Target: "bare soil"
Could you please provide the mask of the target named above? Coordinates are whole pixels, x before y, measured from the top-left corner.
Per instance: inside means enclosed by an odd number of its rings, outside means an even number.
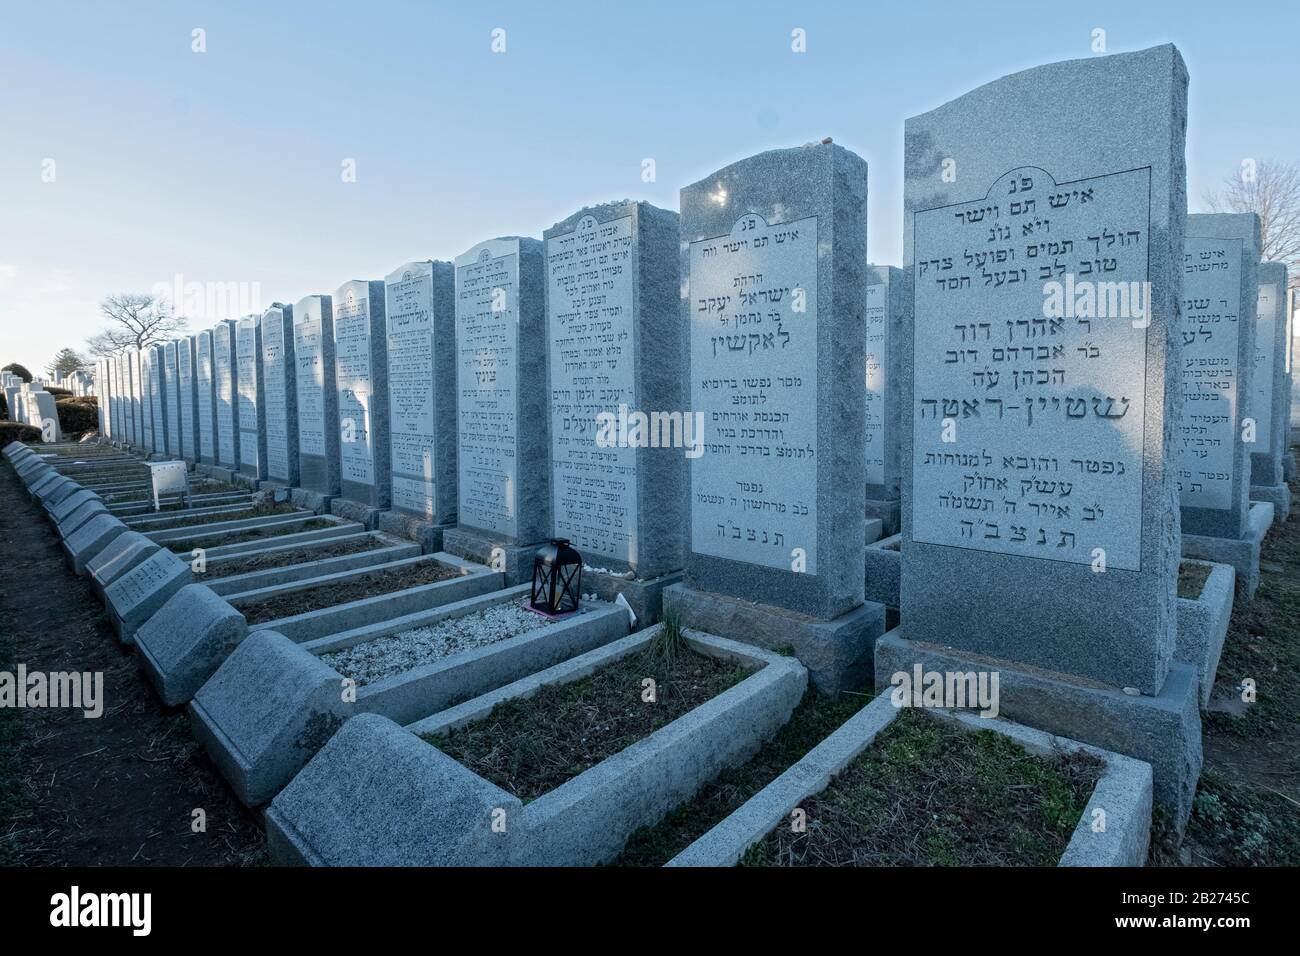
[[[378,571],[351,579],[293,591],[249,603],[240,602],[237,606],[249,624],[259,624],[290,616],[423,585],[430,584],[460,576],[461,570],[427,561],[392,570]]]
[[[20,662],[31,671],[99,672],[103,675],[104,713],[88,720],[80,709],[0,709],[0,864],[37,866],[188,865],[195,866],[246,865],[263,861],[263,834],[255,818],[238,803],[191,733],[183,713],[162,707],[128,650],[118,644],[95,595],[65,566],[55,535],[7,465],[0,465],[0,546],[18,559],[0,563],[0,669],[13,673]],[[196,809],[204,811],[206,831],[195,832]]]
[[[271,526],[248,528],[222,535],[216,543],[206,538],[201,545],[196,539],[186,539],[167,542],[166,547],[174,553],[188,553],[199,547],[215,547],[283,536],[334,527],[334,523],[322,518],[312,518],[287,530],[284,526]]]
[[[261,554],[208,566],[205,579],[216,579],[248,573],[273,570],[303,563],[362,553],[391,546],[390,542],[371,536],[367,536],[359,539],[323,542],[315,546],[307,546]]]

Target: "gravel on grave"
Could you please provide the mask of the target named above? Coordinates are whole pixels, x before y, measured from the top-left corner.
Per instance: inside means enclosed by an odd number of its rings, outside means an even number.
[[[490,607],[481,611],[370,641],[339,651],[321,655],[321,659],[345,676],[362,685],[375,682],[466,650],[482,647],[555,623],[515,602]]]

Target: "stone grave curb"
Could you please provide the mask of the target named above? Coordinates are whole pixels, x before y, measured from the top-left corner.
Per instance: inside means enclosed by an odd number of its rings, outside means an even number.
[[[188,706],[191,728],[242,803],[252,808],[268,801],[317,750],[325,744],[343,722],[344,707],[338,673],[279,633],[264,630],[250,631],[195,694]],[[216,714],[232,714],[243,722],[228,735]],[[246,736],[256,738],[247,749],[239,744]],[[220,708],[224,701],[239,702],[233,707]]]
[[[154,527],[183,516],[212,518],[211,524],[221,523],[221,516],[234,514],[247,509],[248,505],[237,504],[187,509],[177,512],[152,512],[122,519],[132,528],[146,533],[176,530],[169,528],[165,529]],[[258,517],[275,517],[273,515]]]
[[[166,706],[177,706],[189,702],[248,632],[243,617],[226,602],[203,584],[188,584],[181,588],[137,631],[135,643],[140,666]]]
[[[302,563],[274,569],[216,578],[206,584],[216,593],[222,596],[292,584],[309,577],[326,576],[341,572],[360,570],[422,555],[418,545],[412,542],[394,542],[388,546],[354,554],[322,559],[305,559]],[[351,536],[327,540],[321,544],[349,540]],[[209,572],[213,569],[213,561],[207,564]],[[366,532],[365,536],[375,535],[379,532]],[[265,551],[283,550],[277,547]],[[198,579],[203,580],[206,575],[199,575]]]
[[[503,587],[501,573],[480,567],[460,577],[370,597],[250,626],[250,630],[273,629],[298,643],[341,631],[355,628],[412,612],[431,608],[499,590]],[[451,565],[455,559],[444,553],[426,556]],[[226,595],[237,608],[236,595]]]
[[[1272,504],[1274,508],[1274,521],[1279,524],[1283,523],[1288,519],[1290,510],[1290,493],[1289,488],[1285,483],[1272,486],[1263,486],[1251,485],[1249,493],[1250,502],[1267,502]]]
[[[885,609],[880,603],[866,602],[832,620],[821,619],[779,607],[759,604],[728,595],[700,590],[683,583],[664,589],[664,615],[677,614],[682,626],[768,648],[792,647],[816,686],[825,693],[836,694],[843,686],[854,686],[871,675],[873,649],[876,639],[884,633]]]
[[[266,815],[269,846],[278,861],[332,865],[345,862],[312,837],[325,837],[338,848],[365,844],[370,864],[531,865],[581,864],[616,856],[633,830],[662,817],[726,767],[742,762],[785,723],[807,687],[807,672],[796,660],[702,633],[686,635],[696,650],[759,668],[745,680],[520,809],[519,801],[423,741],[416,734],[476,719],[501,700],[532,695],[540,686],[575,681],[646,646],[657,631],[659,625],[589,652],[402,729],[383,719],[357,717],[276,797]],[[395,746],[414,757],[414,761],[388,760],[370,765],[366,779],[377,783],[378,792],[354,791],[333,783],[370,754],[390,752]],[[378,839],[368,832],[371,821],[392,820],[395,808],[384,798],[390,794],[397,800],[414,799],[414,814],[405,813],[398,827]],[[505,834],[488,841],[490,810],[504,808],[508,822]]]
[[[160,550],[150,555],[129,571],[125,572],[104,589],[104,602],[115,631],[123,644],[130,645],[134,643],[134,635],[176,592],[191,581],[192,573],[188,564],[169,552]],[[137,587],[137,580],[149,562],[167,565],[162,578],[142,593]]]
[[[1203,709],[1208,707],[1223,646],[1229,626],[1233,606],[1235,570],[1231,565],[1184,559],[1185,563],[1210,567],[1210,573],[1202,588],[1201,594],[1195,599],[1177,598],[1177,640],[1174,659],[1190,664],[1197,671],[1199,691],[1198,698]]]
[[[317,516],[291,513],[260,516],[230,520],[187,525],[150,531],[148,526],[141,526],[132,519],[124,522],[134,530],[140,531],[161,544],[176,540],[183,540],[200,536],[222,534],[269,526],[275,526],[285,520],[308,520]]]
[[[901,562],[901,533],[870,542],[865,549],[865,600],[881,604],[890,609],[898,610],[900,602]]]
[[[303,644],[283,645],[289,639],[275,631],[274,654],[234,655],[214,670],[222,679],[204,685],[194,696],[190,717],[202,724],[205,744],[244,802],[251,806],[266,802],[290,781],[324,743],[326,739],[291,737],[290,730],[344,720],[359,713],[374,713],[393,719],[415,719],[447,706],[456,697],[488,690],[559,660],[626,635],[626,615],[621,608],[605,605],[580,616],[494,644],[463,652],[356,689],[355,703],[341,700],[345,677]],[[247,727],[230,727],[231,714],[242,720],[249,694],[276,693],[276,707]],[[498,602],[495,593],[459,603],[457,612],[445,617],[461,616]],[[413,627],[418,623],[382,628],[369,639]],[[266,692],[264,684],[277,688]]]
[[[344,583],[371,573],[399,570],[416,565],[442,564],[434,556],[420,554],[417,549],[413,554],[372,566],[321,573],[280,583],[228,591],[223,595],[232,603],[255,601],[289,594],[323,585]]]
[[[329,517],[330,522],[338,521],[333,526],[306,531],[287,531],[283,534],[224,545],[218,544],[204,547],[208,560],[240,556],[264,549],[271,545],[287,547],[298,544],[329,541],[359,533],[364,533],[364,529],[357,525]],[[266,528],[285,528],[303,525],[309,521],[326,519],[330,516],[319,516],[308,513],[304,516],[289,521],[259,526]],[[216,532],[193,537],[200,538],[223,538],[228,532]],[[175,539],[164,542],[164,545],[174,543]]]
[[[108,586],[160,549],[158,545],[139,534],[126,529],[124,533],[113,540],[88,562],[87,570],[92,588],[102,601],[106,601],[105,592]]]
[[[60,539],[65,540],[95,517],[102,514],[109,514],[108,510],[101,500],[95,498],[84,502],[79,506],[66,518],[56,526]]]
[[[1246,600],[1252,600],[1259,584],[1259,565],[1262,542],[1272,524],[1274,509],[1272,504],[1267,502],[1250,502],[1247,520],[1247,536],[1241,540],[1186,534],[1182,535],[1182,558],[1232,566],[1236,572],[1236,590]]]
[[[1025,749],[1043,757],[1060,750],[1091,753],[1106,764],[1058,866],[1124,867],[1145,865],[1149,845],[1152,808],[1152,771],[1148,763],[996,718],[982,718],[972,713],[936,709],[924,711],[929,717],[951,723],[969,731],[987,730],[1007,736]],[[883,692],[774,780],[666,864],[670,867],[711,867],[736,866],[747,850],[790,816],[803,800],[824,790],[834,778],[863,753],[899,713],[889,694]],[[1091,823],[1096,809],[1105,812],[1106,830],[1094,834]]]
[[[63,541],[62,545],[67,562],[78,576],[87,575],[87,565],[115,539],[128,530],[121,522],[109,515],[101,514],[93,518]]]
[[[667,573],[652,579],[626,578],[615,572],[606,572],[584,567],[582,575],[581,586],[583,591],[593,593],[602,600],[612,603],[621,595],[628,603],[636,617],[636,629],[644,628],[659,622],[663,614],[663,590],[684,580],[684,572],[680,570]]]
[[[425,553],[435,553],[444,550],[443,541],[445,532],[454,527],[454,524],[439,525],[422,518],[396,511],[391,510],[378,513],[376,521],[377,530],[413,541],[420,545]]]
[[[489,824],[497,819],[509,833],[520,827],[521,801],[491,784],[388,719],[364,713],[348,720],[326,745],[274,800],[265,813],[267,847],[272,859],[283,865],[401,865],[424,866],[509,865],[508,848]],[[373,779],[391,777],[415,783],[392,814],[394,801],[376,800],[368,804],[355,798],[352,791]],[[334,818],[333,805],[350,801],[356,812],[345,820]],[[322,846],[314,849],[297,824],[329,842],[336,853]],[[335,769],[342,764],[359,775],[354,779],[340,778]],[[427,819],[443,821],[441,829],[430,831],[424,824]]]
[[[891,675],[899,671],[910,673],[917,664],[927,671],[951,672],[996,671],[999,675],[1000,715],[1011,721],[1147,762],[1152,766],[1155,801],[1168,809],[1174,826],[1180,833],[1187,823],[1202,764],[1198,678],[1195,668],[1178,660],[1171,662],[1160,696],[1129,695],[1117,688],[1011,662],[986,658],[953,648],[906,640],[902,625],[878,639],[875,654],[876,689],[889,688]]]

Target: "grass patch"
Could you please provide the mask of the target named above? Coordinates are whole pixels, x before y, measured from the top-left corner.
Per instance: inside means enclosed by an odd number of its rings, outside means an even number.
[[[783,773],[856,713],[872,698],[869,692],[843,692],[835,698],[819,693],[811,685],[788,723],[746,765],[728,769],[699,791],[694,799],[671,812],[655,826],[641,828],[632,834],[623,852],[612,864],[626,866],[662,866]]]
[[[214,542],[205,535],[205,539],[185,539],[166,543],[167,549],[175,553],[182,554],[191,552],[196,549],[222,547],[230,545],[324,529],[338,527],[336,523],[321,517],[314,517],[287,530],[284,525],[275,525],[242,529],[221,534],[219,540]]]
[[[445,566],[433,561],[423,561],[398,568],[376,571],[347,580],[336,581],[238,604],[237,608],[249,624],[258,624],[370,597],[385,594],[462,576],[459,568]]]
[[[1152,862],[1165,865],[1300,867],[1300,805],[1280,792],[1232,780],[1217,772],[1208,769],[1202,775],[1181,850],[1174,846],[1175,835],[1168,826],[1157,828],[1153,835]]]
[[[216,564],[208,567],[203,579],[223,578],[241,574],[279,569],[299,564],[362,553],[391,546],[390,542],[368,535],[359,539],[345,540],[327,540],[315,545],[308,544],[284,550],[253,555],[236,559],[223,560]]]
[[[1208,565],[1183,562],[1179,567],[1177,587],[1177,597],[1192,600],[1199,598],[1211,571]]]
[[[785,821],[747,852],[743,865],[815,866],[1056,866],[1072,835],[1103,768],[1100,760],[1088,754],[1060,753],[1047,758],[1030,753],[1008,738],[993,731],[968,731],[906,708],[860,757],[851,763],[824,791],[803,801],[807,830],[798,833]]]
[[[1244,679],[1254,679],[1257,691],[1256,700],[1237,715],[1212,710],[1203,715],[1206,729],[1240,738],[1283,739],[1290,745],[1300,738],[1300,519],[1294,512],[1290,520],[1268,533],[1261,549],[1261,582],[1253,601],[1236,600],[1217,673],[1214,697],[1241,696],[1239,687]],[[1300,492],[1300,484],[1292,484],[1293,492]]]
[[[536,799],[734,686],[752,673],[734,663],[696,652],[687,645],[670,661],[648,650],[619,660],[580,680],[565,684],[541,687],[532,697],[498,703],[487,717],[447,733],[422,735],[424,739],[483,777],[526,802]],[[655,702],[643,700],[646,678],[655,680]]]

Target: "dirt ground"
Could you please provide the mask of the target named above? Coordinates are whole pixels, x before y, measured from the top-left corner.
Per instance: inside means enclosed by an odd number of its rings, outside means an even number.
[[[103,672],[103,715],[89,720],[80,709],[0,709],[0,864],[42,866],[177,865],[249,865],[262,861],[263,833],[255,816],[240,805],[190,733],[184,712],[164,708],[139,671],[132,654],[117,642],[99,601],[84,580],[68,570],[53,530],[8,466],[0,464],[0,537],[6,557],[0,577],[0,670],[13,672],[20,662],[30,671]],[[195,832],[195,810],[205,811],[206,832]]]

